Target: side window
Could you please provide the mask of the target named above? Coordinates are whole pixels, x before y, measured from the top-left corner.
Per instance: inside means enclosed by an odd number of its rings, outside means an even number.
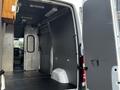
[[[120,14],[120,0],[117,0],[116,2],[117,6],[116,4],[117,8],[117,10]]]
[[[115,25],[117,26],[115,28],[119,29],[120,26],[120,0],[111,0],[111,4],[112,12],[113,17],[112,15],[114,24]],[[120,30],[119,30],[119,31],[120,31]]]
[[[80,23],[83,23],[83,9],[84,8],[80,7],[80,18],[82,22]]]
[[[28,35],[27,38],[27,52],[29,53],[33,53],[35,50],[35,37],[32,35]]]
[[[117,12],[118,16],[117,14],[118,18],[119,24],[120,22],[120,0],[116,0],[116,4]]]
[[[114,1],[116,5],[115,7],[116,7],[117,19],[118,24],[119,28],[120,28],[120,0],[114,0]],[[120,33],[120,29],[119,30]]]

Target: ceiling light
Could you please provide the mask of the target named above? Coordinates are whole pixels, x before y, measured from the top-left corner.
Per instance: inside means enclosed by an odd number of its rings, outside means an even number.
[[[22,16],[24,17],[20,17],[23,19],[32,20],[32,17],[28,17]]]
[[[44,9],[46,7],[38,5],[32,5],[31,3],[30,7],[33,8],[39,8]]]
[[[52,9],[44,15],[47,17],[48,17],[52,15],[59,10],[56,8],[52,8]]]

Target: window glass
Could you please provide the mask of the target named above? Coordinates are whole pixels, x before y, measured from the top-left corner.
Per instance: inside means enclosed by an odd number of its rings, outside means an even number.
[[[117,6],[116,4],[117,8],[117,11],[120,12],[120,0],[117,0],[116,2]]]
[[[14,41],[14,48],[18,48],[23,49],[24,47],[24,38],[15,38]]]
[[[80,8],[80,17],[82,24],[83,22],[83,8]]]
[[[33,35],[28,35],[27,38],[27,52],[32,53],[34,52],[35,48],[35,39]]]
[[[116,5],[117,17],[119,28],[120,26],[120,0],[114,0]]]

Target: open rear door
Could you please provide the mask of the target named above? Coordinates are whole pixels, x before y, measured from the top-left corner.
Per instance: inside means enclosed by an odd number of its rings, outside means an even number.
[[[114,87],[112,87],[112,76],[113,78],[115,77],[117,78],[113,73],[118,70],[116,69],[112,69],[115,68],[113,67],[118,65],[118,57],[116,37],[116,31],[113,26],[114,26],[112,18],[112,13],[110,0],[89,0],[85,3],[84,8],[84,17],[83,30],[84,46],[85,54],[86,66],[88,67],[87,74],[87,80],[88,88],[91,90],[120,90],[118,89],[114,89]],[[117,82],[113,83],[117,85],[119,83]],[[113,70],[115,71],[112,71]]]

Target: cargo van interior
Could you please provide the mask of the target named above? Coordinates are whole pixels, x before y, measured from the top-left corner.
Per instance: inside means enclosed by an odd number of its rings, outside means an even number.
[[[31,0],[19,0],[19,10],[18,10],[16,19],[14,23],[6,23],[5,26],[3,52],[3,56],[2,67],[5,71],[6,83],[6,90],[59,90],[76,89],[77,87],[77,64],[77,55],[76,30],[74,16],[71,8],[66,5],[67,4],[50,3]]]

